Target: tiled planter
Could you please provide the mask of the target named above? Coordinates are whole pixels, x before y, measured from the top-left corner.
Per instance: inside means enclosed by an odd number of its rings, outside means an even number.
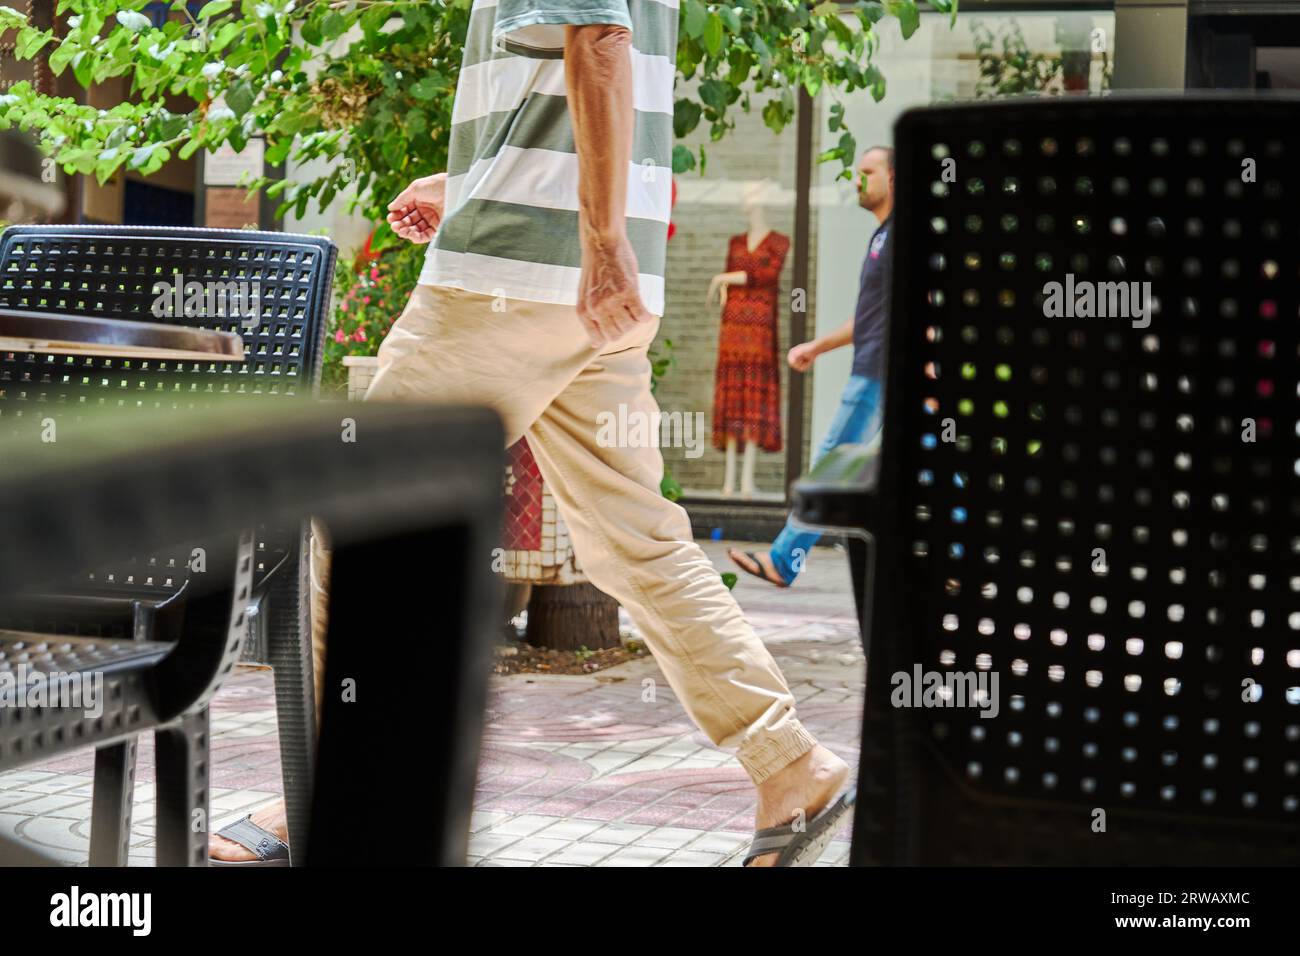
[[[578,563],[552,494],[548,492],[526,438],[519,441],[508,450],[505,483],[505,516],[500,570],[507,582],[517,586],[529,586],[527,642],[554,649],[576,650],[582,647],[593,649],[617,646],[620,640],[618,604],[591,586]]]
[[[505,514],[503,540],[503,574],[508,581],[549,585],[567,585],[587,582],[570,545],[567,529],[559,515],[554,499],[546,488],[526,439],[522,439],[508,450],[505,480]]]
[[[363,399],[368,388],[376,373],[378,366],[378,358],[374,356],[345,356],[342,360],[343,364],[347,369],[347,387],[349,400],[359,400]]]

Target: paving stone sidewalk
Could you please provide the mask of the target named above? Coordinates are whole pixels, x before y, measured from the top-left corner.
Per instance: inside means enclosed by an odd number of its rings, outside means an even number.
[[[712,746],[689,722],[652,659],[646,658],[585,676],[519,675],[493,677],[470,845],[470,864],[488,866],[697,866],[740,865],[753,823],[752,786],[734,758]],[[865,668],[856,627],[846,559],[838,549],[817,548],[796,587],[779,591],[743,574],[735,592],[749,620],[781,665],[799,702],[800,717],[825,744],[856,766]],[[216,697],[212,709],[212,808],[217,827],[274,800],[281,788],[272,681],[268,669],[241,668]],[[0,775],[0,832],[13,833],[66,863],[85,865],[88,849],[93,753],[87,751]],[[151,865],[153,854],[153,749],[150,735],[141,739],[130,857],[132,865]],[[845,865],[848,851],[847,827],[832,843],[818,865]],[[730,569],[725,542],[703,543],[718,569]],[[399,765],[381,786],[405,778]],[[418,748],[411,746],[408,758],[419,760]]]

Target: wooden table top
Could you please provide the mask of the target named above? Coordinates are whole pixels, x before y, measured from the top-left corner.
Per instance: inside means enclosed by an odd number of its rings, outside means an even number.
[[[243,340],[238,334],[177,325],[19,310],[0,309],[0,349],[19,351],[47,352],[136,358],[207,361],[236,361],[244,358]]]

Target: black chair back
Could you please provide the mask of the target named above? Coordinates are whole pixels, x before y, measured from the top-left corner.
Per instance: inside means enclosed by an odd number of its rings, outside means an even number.
[[[319,386],[336,248],[325,238],[270,232],[169,227],[32,225],[8,227],[0,236],[0,308],[174,324],[238,333],[246,342],[243,361],[165,361],[0,350],[0,431],[26,430],[37,443],[44,422],[91,408],[194,409],[224,398],[244,396],[313,397]],[[185,552],[139,557],[112,568],[92,570],[67,586],[76,593],[161,601],[175,594],[186,582],[194,555]],[[293,552],[294,532],[280,531],[258,537],[255,588]],[[102,625],[111,631],[122,626],[110,615]],[[244,291],[245,297],[219,295],[226,288]]]
[[[876,496],[868,690],[853,861],[927,863],[1262,863],[1300,859],[1300,297],[1295,164],[1300,157],[1300,102],[1217,97],[1115,98],[966,104],[909,112],[898,123],[891,342],[880,478]]]
[[[292,844],[296,861],[340,865],[464,864],[500,590],[489,556],[499,542],[504,435],[499,417],[487,409],[367,402],[350,407],[361,441],[340,443],[337,411],[325,406],[255,400],[248,415],[231,416],[231,406],[196,411],[193,416],[101,414],[70,426],[70,437],[40,461],[20,453],[24,441],[0,436],[0,461],[17,461],[0,475],[0,541],[0,604],[48,585],[82,564],[107,564],[122,554],[148,552],[166,541],[222,539],[242,525],[290,526],[318,515],[333,533],[335,587],[330,594],[328,677],[317,784],[302,797],[310,816]],[[0,707],[0,765],[7,769],[62,750],[121,739],[181,714],[186,727],[173,738],[183,755],[159,744],[156,757],[159,811],[160,862],[206,862],[206,834],[193,826],[193,812],[208,809],[207,718],[188,720],[232,665],[240,605],[249,585],[248,537],[243,535],[236,572],[227,576],[224,609],[212,599],[207,631],[172,648],[150,645],[167,656],[136,671],[139,693],[122,700],[108,693],[103,718],[91,720]],[[422,805],[400,837],[356,840],[356,801],[368,799],[377,820],[399,820],[414,796]],[[400,786],[373,787],[391,766],[393,749],[418,738],[420,756]],[[266,490],[248,500],[228,493],[243,482]],[[69,653],[57,647],[28,650],[34,659]],[[0,838],[0,865],[12,861],[10,846]],[[108,651],[137,651],[137,642],[122,642]],[[126,518],[143,511],[154,516],[148,523]],[[208,440],[191,440],[197,426]]]

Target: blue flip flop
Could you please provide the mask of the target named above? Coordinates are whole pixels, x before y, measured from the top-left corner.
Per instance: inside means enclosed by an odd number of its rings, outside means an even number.
[[[743,865],[747,866],[757,857],[780,851],[775,866],[800,867],[811,866],[822,854],[841,823],[845,821],[856,800],[856,787],[851,786],[812,818],[801,825],[793,823],[756,831]]]

